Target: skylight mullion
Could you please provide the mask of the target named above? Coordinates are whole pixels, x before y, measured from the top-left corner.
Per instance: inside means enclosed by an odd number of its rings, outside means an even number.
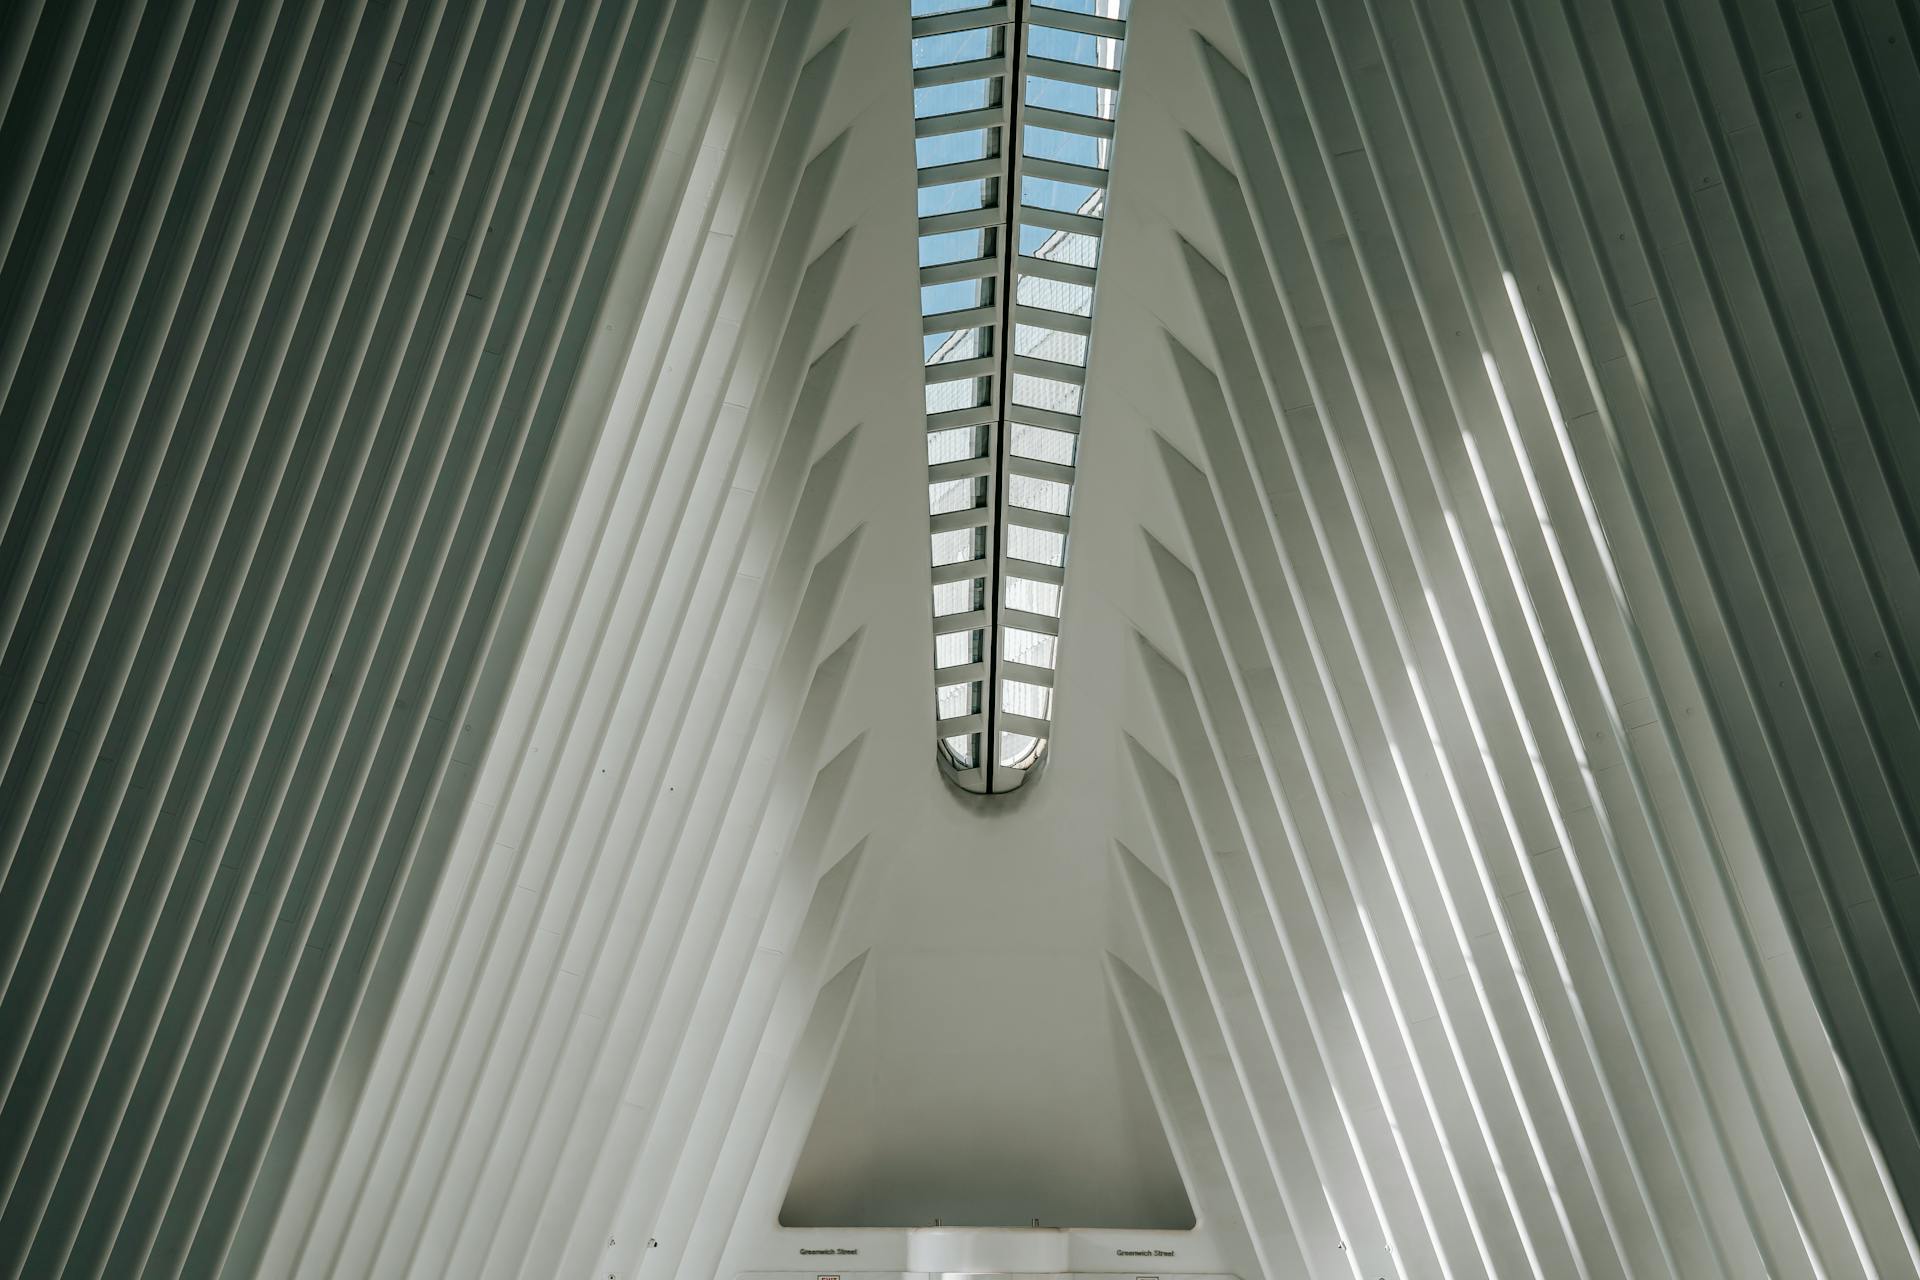
[[[1071,517],[1034,508],[1013,506],[1009,505],[1001,513],[999,525],[1015,524],[1045,531],[1064,534],[1069,531]],[[951,515],[960,515],[968,513],[956,512]],[[1028,576],[1017,572],[1015,576]],[[987,510],[984,508],[977,508],[973,510]]]
[[[993,457],[984,454],[980,456],[931,465],[929,469],[929,483],[943,483],[971,477],[985,476],[993,473],[995,462]],[[1036,462],[1031,464],[1048,468],[1051,464]],[[1071,475],[1071,468],[1066,468],[1067,472]],[[1056,478],[1049,474],[1046,478]]]
[[[919,188],[925,188],[984,178],[997,180],[1002,176],[1004,165],[1000,156],[922,167],[917,170]]]
[[[1079,285],[1090,289],[1094,285],[1096,277],[1094,268],[1061,261],[1027,256],[1021,258],[1019,268],[1020,275]]]
[[[1003,733],[1018,734],[1040,738],[1049,737],[1051,730],[1049,721],[1035,718],[999,709],[996,713],[998,731]]]
[[[988,504],[928,516],[931,532],[936,534],[955,530],[992,527],[993,521],[993,508]],[[1046,512],[1036,512],[1036,516],[1049,516]]]
[[[1034,56],[1023,59],[1022,74],[1116,92],[1120,83],[1120,72],[1115,69]],[[921,86],[917,69],[915,87]],[[983,73],[977,73],[969,78],[979,78]]]
[[[1020,220],[1026,225],[1099,237],[1103,232],[1106,223],[1103,218],[1051,209],[1023,203],[1020,207]],[[1080,268],[1088,273],[1087,283],[1091,284],[1093,268]],[[1045,259],[1033,258],[1029,261],[1048,261]]]
[[[982,306],[958,311],[929,313],[923,317],[923,334],[934,334],[974,328],[997,328],[999,308],[995,306]],[[1027,321],[1038,326],[1040,321]],[[1066,328],[1056,325],[1051,327]]]
[[[1004,467],[1011,473],[1072,485],[1077,478],[1076,468],[1010,453],[1005,458]],[[964,478],[962,475],[950,478]]]
[[[1001,259],[997,253],[982,257],[920,267],[920,283],[922,287],[996,277],[1001,273]],[[962,315],[981,308],[965,308],[947,312],[926,313],[928,318],[939,316]],[[947,328],[978,327],[977,325],[944,325],[931,331],[942,331]],[[997,317],[999,307],[985,307]]]
[[[912,35],[915,39],[984,27],[1005,26],[1013,21],[1013,5],[1004,2],[985,6],[955,10],[943,13],[923,15],[912,18]],[[1065,29],[1080,29],[1067,23],[1055,21],[1050,13],[1047,24]],[[1103,31],[1086,34],[1108,34]]]
[[[1029,155],[1024,158],[1024,173],[1030,176],[1046,178],[1076,185],[1103,188],[1107,185],[1109,170]]]
[[[1001,226],[1004,218],[1004,208],[997,203],[976,208],[929,215],[918,219],[917,233],[921,236],[937,235],[955,231]],[[1093,220],[1095,227],[1099,225],[1097,220]]]
[[[926,415],[926,425],[929,432],[968,426],[986,425],[991,426],[997,423],[997,408],[991,403],[983,405],[971,406]]]
[[[1126,20],[1047,6],[1030,8],[1027,17],[1031,25],[1058,29],[1115,40],[1125,40],[1127,25]],[[916,26],[915,35],[922,34]],[[926,19],[915,19],[916,23]]]
[[[1044,427],[1059,431],[1078,434],[1080,430],[1080,418],[1076,415],[1063,413],[1031,406],[1021,406],[1012,416],[1035,426]]]
[[[1054,685],[1055,672],[1049,668],[1029,665],[1008,659],[1002,659],[1002,668],[1004,678],[1052,689]]]
[[[1001,192],[1005,228],[998,246],[1003,269],[994,303],[1001,309],[1001,376],[994,389],[1000,410],[989,451],[998,469],[1005,451],[1006,412],[1011,402],[1012,312],[1018,290],[1022,174],[1025,155],[1023,125],[1027,78],[1023,68],[1028,0],[1015,0],[1019,22],[1009,30],[1001,48],[1011,68],[1001,95],[1009,110],[1001,147],[1006,166]],[[1003,597],[1007,560],[1003,519],[992,521],[993,545],[990,549],[987,608],[990,620],[985,636],[987,722],[981,740],[987,792],[1017,787],[1021,776],[1017,773],[1001,786],[1000,675],[1001,644],[999,620],[1006,603]],[[993,480],[992,501],[996,512],[1007,509],[1004,471]]]
[[[1015,352],[1011,361],[1013,372],[1082,386],[1085,381],[1085,371],[1082,366],[1040,358]]]
[[[1033,507],[1013,507],[1009,504],[995,523],[1003,529],[1010,524],[1018,524],[1030,530],[1040,530],[1045,533],[1067,533],[1073,518]],[[1023,560],[1023,564],[1037,564],[1037,560]],[[1025,578],[1025,574],[1015,573],[1016,578]],[[951,512],[958,515],[963,512]]]
[[[932,581],[936,585],[984,577],[987,571],[987,567],[983,557],[941,565],[935,565],[932,570]]]
[[[1040,562],[1028,561],[1009,556],[1010,572],[1015,576],[1059,586],[1064,583],[1064,567],[1045,564]],[[1003,654],[1000,660],[1004,664],[1006,660]],[[1009,674],[1003,671],[1003,676]]]
[[[943,63],[913,68],[913,86],[917,89],[929,88],[969,81],[1003,79],[1008,73],[1008,60],[1005,50],[986,57],[957,62]],[[1086,70],[1103,70],[1095,68],[1079,68],[1078,64],[1060,63],[1055,65]]]
[[[940,635],[982,630],[988,625],[988,610],[984,607],[964,612],[936,616],[933,620],[935,634]],[[1009,614],[1009,624],[1046,634],[1057,634],[1057,624],[1055,620],[1044,615],[1029,615],[1023,614],[1049,626],[1030,625],[1025,622],[1013,621]],[[943,678],[940,683],[948,683]]]
[[[993,354],[926,365],[926,381],[931,384],[960,381],[997,374],[1000,361],[998,354]]]
[[[1084,337],[1091,334],[1091,317],[1077,315],[1065,312],[1058,312],[1016,303],[1013,318],[1016,327],[1026,327],[1052,330]],[[956,324],[937,326],[928,332],[939,332],[966,326]]]
[[[942,738],[963,736],[982,732],[985,725],[985,717],[983,712],[973,712],[968,714],[937,721],[937,735]]]
[[[1000,619],[1002,626],[1028,631],[1047,636],[1057,636],[1059,632],[1059,620],[1051,616],[1002,606]],[[936,620],[944,622],[964,615],[952,615],[948,618]],[[950,628],[956,630],[965,628]]]
[[[1023,124],[1087,136],[1103,140],[1111,140],[1114,135],[1114,122],[1110,119],[1027,104],[1023,109]],[[928,117],[930,121],[946,117]]]
[[[937,669],[937,676],[940,685],[982,682],[985,677],[985,662],[975,662]],[[1029,670],[1046,670],[1043,668],[1029,668]]]
[[[919,117],[915,121],[915,137],[922,139],[988,128],[1004,128],[1008,114],[1007,105],[1004,101],[991,106]],[[1058,112],[1070,120],[1083,121],[1089,119]],[[1085,129],[1070,130],[1065,126],[1059,126],[1064,131],[1091,132]],[[1095,121],[1093,123],[1109,126],[1111,122]],[[1107,132],[1098,136],[1111,137],[1110,127]]]

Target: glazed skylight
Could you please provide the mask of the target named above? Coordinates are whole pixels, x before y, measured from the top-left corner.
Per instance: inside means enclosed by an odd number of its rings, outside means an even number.
[[[1042,758],[1051,735],[1052,699],[1087,362],[1125,33],[1125,0],[911,0],[930,539],[937,755],[951,781],[970,792],[1005,792],[1020,785]]]

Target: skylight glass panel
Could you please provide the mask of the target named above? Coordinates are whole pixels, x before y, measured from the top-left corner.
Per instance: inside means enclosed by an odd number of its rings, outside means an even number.
[[[1060,515],[1067,514],[1071,498],[1071,486],[1057,481],[1016,474],[1008,477],[1008,501],[1015,506]]]
[[[984,607],[984,582],[981,578],[950,583],[936,584],[933,589],[934,616],[941,617],[968,612]]]
[[[1005,603],[1008,608],[1051,617],[1059,617],[1061,590],[1059,585],[1009,575],[1006,580]]]
[[[1032,23],[1027,30],[1028,48],[1032,55],[1057,61],[1110,69],[1118,68],[1123,42],[1107,37]]]
[[[1065,561],[1065,534],[1053,531],[1037,529],[1011,523],[1007,528],[1007,554],[1012,558],[1061,568]]]
[[[986,330],[979,328],[923,335],[924,362],[930,366],[973,358],[987,352]]]
[[[1052,690],[1044,686],[1009,679],[1002,682],[1002,710],[1038,719],[1047,719],[1051,717]]]
[[[919,236],[919,266],[936,265],[979,258],[987,252],[987,234],[985,229],[976,228]]]
[[[987,402],[987,379],[975,377],[927,384],[925,398],[926,412],[936,413],[981,406]],[[933,366],[936,372],[940,366]]]
[[[969,477],[961,479],[929,484],[929,512],[936,515],[966,510],[985,505],[987,485],[985,477]]]
[[[1045,739],[1004,731],[1000,736],[1001,744],[999,763],[1007,767],[1022,768],[1029,767],[1038,760],[1039,755],[1045,744]]]
[[[1056,262],[1065,262],[1090,268],[1098,265],[1100,240],[1097,236],[1029,225],[1021,227],[1020,250],[1021,255]]]
[[[1020,785],[1048,748],[1055,670],[1079,439],[1107,191],[1126,26],[1126,0],[910,0],[915,116],[921,120],[914,146],[920,280],[931,569],[938,758],[950,781],[972,792],[1004,791]]]
[[[1023,148],[1026,156],[1089,167],[1107,167],[1107,154],[1102,140],[1091,135],[1071,132],[1027,123],[1024,127]]]
[[[971,459],[984,456],[986,448],[985,427],[973,426],[940,430],[928,433],[928,462],[930,466]]]
[[[1077,366],[1085,366],[1088,352],[1088,336],[1034,326],[1019,325],[1015,333],[1015,350],[1019,354]]]
[[[1082,388],[1077,385],[1032,374],[1016,373],[1012,379],[1011,399],[1014,404],[1057,412],[1077,415],[1080,411]]]
[[[916,88],[914,92],[914,112],[916,118],[924,118],[983,108],[994,105],[996,98],[995,81],[987,78]]]
[[[974,279],[923,286],[921,290],[921,315],[931,315],[974,308],[989,303],[988,285],[984,280]]]
[[[994,52],[997,29],[990,27],[977,27],[960,31],[919,37],[913,39],[912,66],[919,68],[982,59]]]
[[[1112,95],[1092,86],[1030,74],[1025,78],[1026,102],[1032,106],[1100,119],[1112,119]]]
[[[1015,456],[1028,458],[1064,466],[1074,466],[1077,454],[1077,436],[1071,433],[1016,422],[1010,424],[1009,438],[1009,452]]]
[[[944,213],[969,211],[982,208],[991,203],[990,192],[993,185],[992,180],[980,179],[919,188],[918,196],[918,211],[920,216],[927,217]]]
[[[1002,628],[1005,657],[1010,661],[1036,667],[1053,668],[1056,662],[1057,646],[1057,637],[1046,634],[1013,627]]]
[[[1017,301],[1022,305],[1084,317],[1091,317],[1094,291],[1091,286],[1026,274],[1019,277],[1016,290]]]
[[[942,633],[935,636],[935,669],[942,669],[981,661],[983,633],[978,630]]]
[[[979,682],[938,686],[936,711],[939,718],[946,719],[971,714],[979,710]]]
[[[1095,203],[1100,191],[1097,187],[1027,175],[1022,177],[1021,202],[1032,207],[1085,216],[1099,216]]]
[[[977,528],[937,532],[931,535],[931,549],[932,563],[935,567],[979,559],[984,553],[984,529]]]
[[[994,131],[986,128],[979,128],[915,139],[916,166],[922,168],[987,158],[995,154]],[[1066,160],[1070,157],[1061,156],[1056,158]]]

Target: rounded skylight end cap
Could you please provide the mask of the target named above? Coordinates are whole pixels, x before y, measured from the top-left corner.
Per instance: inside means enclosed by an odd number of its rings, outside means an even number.
[[[958,756],[943,740],[936,745],[936,761],[942,775],[957,789],[975,795],[1006,794],[1024,787],[1040,771],[1046,759],[1047,739],[1041,738],[1022,750],[1017,763],[994,763],[990,786],[986,764],[976,758],[970,762],[964,757]]]

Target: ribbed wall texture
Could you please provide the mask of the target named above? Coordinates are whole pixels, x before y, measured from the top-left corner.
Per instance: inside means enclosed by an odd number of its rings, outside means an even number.
[[[593,3],[168,0],[152,3],[19,3],[0,16],[0,142],[7,170],[0,205],[0,389],[4,390],[0,631],[0,859],[0,1257],[9,1276],[214,1274],[246,1212],[270,1215],[350,1026],[392,1000],[368,979],[407,953],[501,701],[482,674],[525,634],[505,588],[525,554],[536,502],[577,484],[579,464],[560,456],[564,413],[638,200],[680,167],[661,147],[702,6],[681,0]]]
[[[1135,0],[1107,223],[1049,770],[996,810],[950,795],[928,754],[925,504],[906,12],[898,0],[108,0],[6,6],[0,30],[0,1258],[10,1275],[722,1277],[815,1266],[776,1218],[797,1166],[820,1204],[884,1204],[859,1270],[916,1270],[907,1225],[969,1200],[1014,1224],[1005,1151],[1141,1162],[1083,1178],[1114,1214],[1070,1256],[1111,1270],[1172,1153],[1198,1226],[1152,1233],[1160,1270],[1284,1277],[1920,1277],[1909,1206],[1920,1202],[1920,701],[1919,15],[1911,0]],[[932,1189],[924,1206],[872,1194],[887,1179]]]
[[[1243,1222],[1264,1275],[1911,1276],[1920,1272],[1908,1207],[1920,1203],[1920,1008],[1912,952],[1920,933],[1920,790],[1917,339],[1920,89],[1911,5],[1700,0],[1229,0],[1207,39],[1187,28],[1209,15],[1136,12],[1130,89],[1202,82],[1156,139],[1121,138],[1112,202],[1157,206],[1110,240],[1104,280],[1142,293],[1101,303],[1136,331],[1102,330],[1105,351],[1161,339],[1165,361],[1094,369],[1088,420],[1138,406],[1174,505],[1142,558],[1166,606],[1141,610],[1138,675],[1149,706],[1125,748],[1144,800],[1144,846],[1116,852],[1149,952],[1148,976],[1117,960],[1112,977],[1163,1099],[1203,1220]],[[1130,282],[1113,264],[1127,254],[1164,261]],[[1187,1062],[1169,1066],[1154,1027],[1177,1034]]]
[[[835,517],[836,499],[864,433],[840,409],[852,333],[826,327],[851,263],[849,229],[828,214],[846,160],[846,138],[822,126],[845,41],[818,30],[818,0],[709,6],[689,59],[701,76],[667,125],[666,150],[694,158],[681,193],[662,216],[654,269],[614,283],[630,315],[575,500],[554,518],[551,566],[528,600],[528,638],[505,688],[498,730],[476,764],[475,799],[449,831],[448,865],[383,1024],[362,1022],[297,1162],[280,1213],[232,1259],[235,1275],[715,1275],[794,1056],[837,1026],[861,967],[828,973],[829,949],[863,852],[828,840],[863,757],[863,736],[828,740],[862,649],[862,629],[839,621],[864,534]]]

